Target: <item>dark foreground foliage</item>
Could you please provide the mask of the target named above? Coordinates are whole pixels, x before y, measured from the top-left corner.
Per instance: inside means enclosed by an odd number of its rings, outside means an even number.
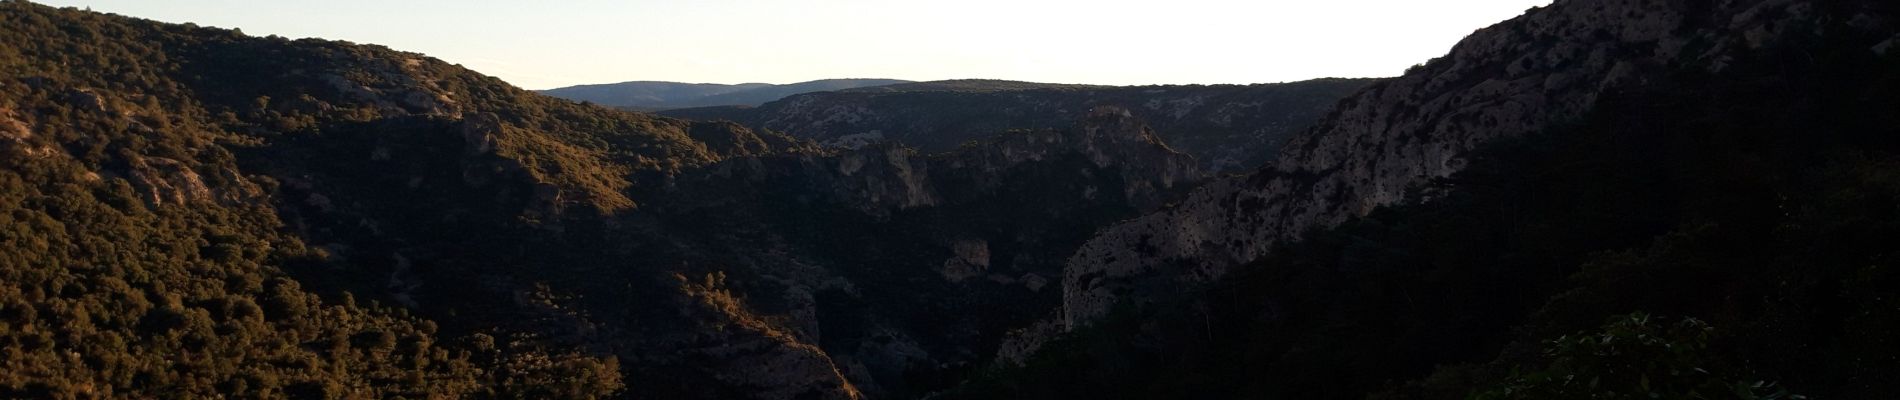
[[[1368,398],[1400,399],[1495,398],[1790,398],[1792,393],[1822,398],[1891,397],[1900,368],[1900,252],[1900,120],[1900,59],[1818,40],[1797,54],[1766,51],[1719,74],[1686,70],[1666,82],[1605,97],[1594,114],[1570,127],[1490,147],[1476,155],[1467,171],[1415,192],[1411,204],[1391,207],[1284,247],[1206,291],[1143,308],[1129,307],[1097,325],[1076,332],[1019,368],[998,369],[946,397],[953,398]]]

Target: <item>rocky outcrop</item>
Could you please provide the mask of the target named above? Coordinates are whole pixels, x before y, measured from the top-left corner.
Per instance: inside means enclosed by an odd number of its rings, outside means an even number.
[[[207,201],[212,199],[212,193],[199,174],[183,163],[173,159],[154,157],[133,158],[129,174],[132,185],[149,205],[155,206],[165,204],[185,204],[196,201]]]
[[[496,155],[498,144],[507,129],[499,117],[491,113],[470,113],[459,122],[459,131],[462,141],[461,173],[463,182],[469,186],[482,187],[494,182],[523,182],[534,183],[521,162],[515,159]]]
[[[939,271],[946,279],[952,282],[960,282],[966,279],[984,275],[991,265],[990,254],[987,242],[979,239],[956,240],[951,245],[952,257],[944,261],[943,266]]]
[[[879,383],[899,384],[905,380],[904,372],[919,364],[930,364],[933,359],[932,353],[920,346],[916,339],[900,330],[880,326],[869,334],[869,340],[860,341],[855,350],[845,351],[835,356],[844,366],[852,381],[870,398],[888,398],[893,388],[882,387]]]
[[[1127,109],[1107,106],[1097,108],[1069,129],[1028,131],[998,136],[943,157],[948,168],[982,171],[999,171],[1020,163],[1051,159],[1066,154],[1080,154],[1093,166],[1104,171],[1120,172],[1123,184],[1120,195],[1127,203],[1142,208],[1158,206],[1165,192],[1198,181],[1206,175],[1200,165],[1193,157],[1176,152],[1158,136],[1153,129]],[[978,188],[993,188],[997,181],[977,180]]]
[[[703,237],[707,239],[680,246],[731,274],[733,283],[766,319],[804,344],[818,344],[855,387],[872,396],[921,394],[936,389],[971,366],[988,364],[1005,329],[1032,320],[1059,303],[1051,277],[1060,275],[1061,259],[1098,227],[1174,200],[1206,176],[1194,158],[1174,151],[1128,110],[1104,106],[1066,128],[1005,132],[945,153],[931,154],[883,143],[857,149],[730,159],[681,175],[663,196],[641,211],[665,219],[674,238]],[[800,347],[789,341],[776,346]]]
[[[17,112],[11,108],[5,107],[0,107],[0,157],[42,158],[64,156],[64,150],[57,146],[36,141],[32,126]],[[98,177],[94,174],[94,181]]]
[[[563,212],[565,205],[563,193],[561,187],[555,184],[544,182],[536,182],[532,187],[529,198],[524,208],[523,214],[540,220],[549,220],[559,215]]]
[[[1330,226],[1400,200],[1408,189],[1434,178],[1447,176],[1466,165],[1461,157],[1476,146],[1495,139],[1526,135],[1582,116],[1602,93],[1665,78],[1668,70],[1681,68],[1719,70],[1728,67],[1740,54],[1812,34],[1827,21],[1850,20],[1854,5],[1836,5],[1826,14],[1815,3],[1781,0],[1699,2],[1670,0],[1566,0],[1472,34],[1447,55],[1415,68],[1402,77],[1373,85],[1342,101],[1337,111],[1288,143],[1275,162],[1249,175],[1214,182],[1196,191],[1178,206],[1107,229],[1072,256],[1063,280],[1063,322],[1070,327],[1088,324],[1117,303],[1189,288],[1223,275],[1233,266],[1258,258],[1277,242],[1292,239],[1306,229]],[[1865,26],[1892,30],[1892,22],[1876,18]]]
[[[6,108],[0,108],[0,144],[11,145],[21,145],[34,136],[31,129],[11,107]]]
[[[955,151],[923,156],[913,149],[890,145],[876,145],[829,155],[818,153],[746,158],[716,164],[698,173],[682,177],[673,189],[677,192],[713,193],[728,189],[713,188],[745,182],[756,185],[798,180],[800,189],[822,194],[825,201],[846,204],[872,215],[886,215],[895,210],[937,205],[947,201],[938,187],[945,176],[972,183],[975,189],[958,193],[965,196],[998,191],[1007,170],[1019,165],[1070,155],[1085,157],[1095,168],[1120,174],[1124,184],[1119,194],[1126,202],[1145,208],[1159,205],[1164,193],[1181,188],[1206,176],[1193,157],[1173,151],[1144,123],[1125,109],[1103,106],[1068,129],[1011,132],[973,143]]]
[[[671,347],[681,348],[678,356],[694,360],[693,364],[710,370],[714,378],[733,388],[746,388],[753,398],[768,400],[812,399],[859,399],[863,395],[843,374],[828,355],[796,331],[786,329],[770,319],[756,315],[725,287],[723,273],[699,279],[678,278],[686,298],[679,312],[689,320],[698,321],[701,329],[678,332],[684,337]]]
[[[499,117],[492,113],[474,113],[464,117],[461,132],[464,144],[464,154],[470,156],[489,154],[494,152],[498,141],[497,137],[502,133],[502,123]]]
[[[1067,327],[1062,323],[1061,318],[1051,317],[1039,321],[1027,327],[1010,332],[1007,339],[999,348],[995,357],[994,364],[1004,366],[1021,366],[1048,340],[1054,338],[1067,331]]]
[[[123,175],[129,182],[138,195],[148,206],[155,207],[162,205],[184,205],[203,202],[218,202],[222,204],[238,206],[252,204],[264,197],[263,189],[229,167],[208,171],[209,175],[202,175],[189,164],[174,159],[159,157],[137,157],[131,159],[130,166]]]
[[[398,59],[370,59],[350,70],[360,75],[365,73],[374,78],[366,81],[352,78],[340,73],[321,73],[315,78],[341,97],[337,100],[369,105],[387,115],[421,115],[454,116],[464,113],[463,107],[453,97],[453,93],[437,84],[438,78],[430,74],[426,64],[438,61],[415,58]]]
[[[1869,49],[1877,54],[1882,55],[1889,55],[1896,47],[1900,47],[1900,36],[1895,36],[1874,45]]]
[[[514,197],[507,185],[516,184],[525,185],[517,189],[525,203],[522,214],[539,221],[552,223],[564,211],[569,203],[591,203],[596,199],[604,200],[595,204],[604,211],[632,206],[631,201],[618,191],[627,183],[609,166],[603,166],[598,159],[578,158],[551,160],[534,156],[541,152],[532,145],[559,147],[563,145],[530,132],[515,131],[494,113],[470,113],[460,121],[458,130],[462,143],[461,171],[463,183],[480,188],[494,182],[503,183],[504,197]],[[617,183],[609,188],[587,184],[601,181]],[[564,154],[588,154],[585,150],[566,148]],[[503,143],[505,137],[512,137],[515,142]],[[592,181],[599,175],[610,175]],[[525,146],[517,142],[532,143]]]

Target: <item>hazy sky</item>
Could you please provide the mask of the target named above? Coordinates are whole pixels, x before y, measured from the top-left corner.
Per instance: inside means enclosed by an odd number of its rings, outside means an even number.
[[[35,0],[50,5],[73,6],[159,20],[241,29],[248,34],[339,39],[428,54],[533,89],[635,80],[786,83],[825,78],[890,78],[920,80],[975,78],[1097,84],[1263,83],[1326,77],[1395,76],[1410,66],[1443,54],[1461,37],[1551,0],[1158,0],[1130,1],[954,0],[924,1],[892,0],[584,0],[556,1],[425,0]]]

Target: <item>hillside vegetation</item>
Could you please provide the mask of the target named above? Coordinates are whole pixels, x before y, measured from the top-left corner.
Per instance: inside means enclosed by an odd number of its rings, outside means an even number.
[[[342,277],[373,273],[348,245],[315,245],[376,208],[348,190],[370,180],[406,181],[409,191],[474,187],[454,194],[479,196],[416,206],[484,205],[505,225],[531,224],[565,210],[600,216],[635,208],[639,181],[759,148],[765,140],[730,124],[700,124],[584,106],[519,90],[489,77],[419,55],[339,42],[250,37],[234,31],[167,24],[6,0],[0,7],[0,176],[0,255],[0,341],[5,341],[0,396],[42,398],[143,395],[373,397],[584,397],[606,394],[621,387],[613,358],[544,347],[532,332],[457,330],[453,334],[384,301],[357,300],[337,282],[362,282]],[[404,168],[437,168],[434,175],[403,176]],[[321,210],[326,216],[299,215],[298,210]],[[723,137],[711,146],[693,137]]]

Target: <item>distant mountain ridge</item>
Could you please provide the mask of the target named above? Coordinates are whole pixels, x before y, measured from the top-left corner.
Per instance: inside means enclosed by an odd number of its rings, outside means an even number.
[[[796,94],[911,83],[911,81],[891,79],[826,79],[787,84],[751,83],[729,84],[671,82],[667,81],[634,81],[606,84],[579,85],[538,91],[543,94],[578,101],[585,101],[618,108],[648,111],[692,107],[742,105],[755,106]]]
[[[1051,89],[1088,89],[1113,88],[1114,86],[1101,85],[1049,83],[987,79],[955,79],[933,81],[911,82],[846,89],[838,91],[872,93],[909,92],[988,92]]]
[[[1257,167],[1270,159],[1283,142],[1325,115],[1341,99],[1378,79],[1327,78],[1296,82],[1246,85],[1091,86],[992,80],[958,80],[921,82],[794,95],[755,107],[732,106],[690,108],[661,111],[662,115],[693,120],[731,120],[755,129],[769,130],[831,146],[848,148],[881,141],[901,143],[928,152],[948,151],[1003,130],[1062,127],[1098,106],[1113,106],[1130,110],[1140,119],[1152,124],[1165,144],[1197,158],[1209,170],[1241,170]]]

